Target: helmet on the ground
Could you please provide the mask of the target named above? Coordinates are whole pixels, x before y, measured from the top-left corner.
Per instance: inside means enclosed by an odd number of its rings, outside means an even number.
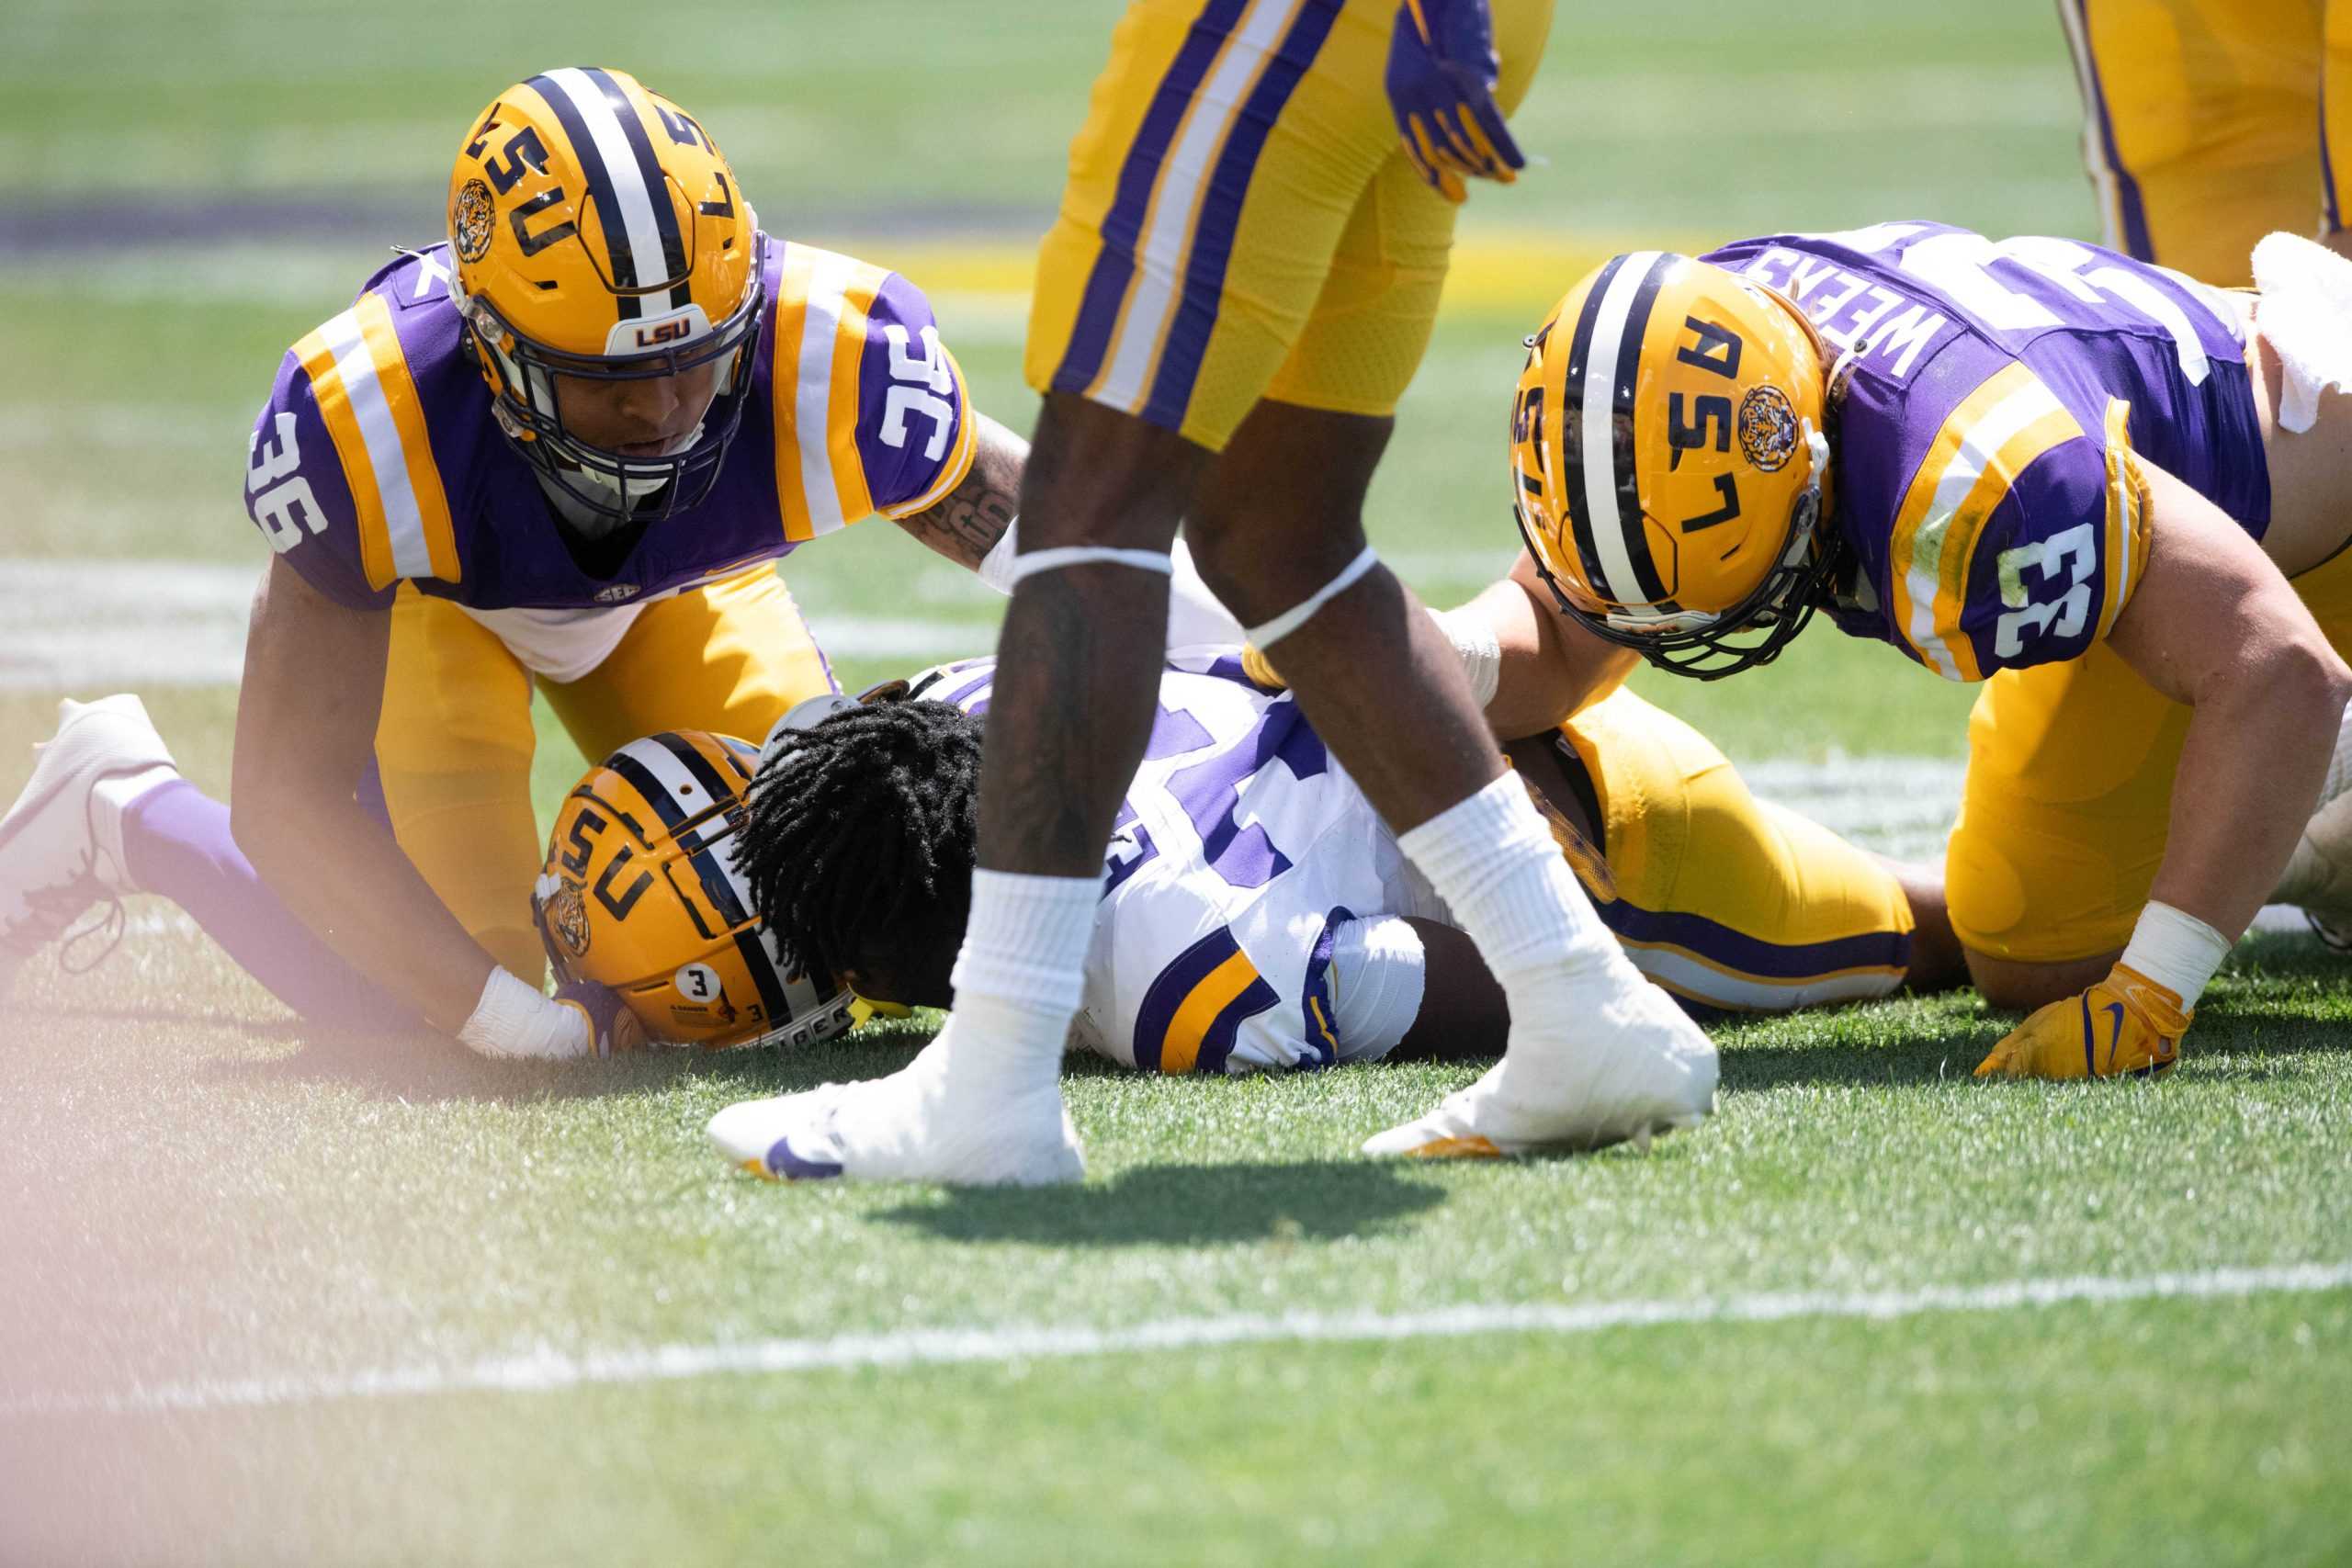
[[[854,997],[828,976],[790,964],[766,934],[731,857],[758,752],[746,741],[698,730],[657,733],[622,748],[589,772],[559,811],[533,903],[542,938],[559,976],[598,982],[617,991],[654,1042],[714,1049],[742,1045],[811,1043],[845,1032],[856,1021]]]
[[[548,480],[582,506],[614,519],[662,516],[694,504],[707,493],[741,418],[764,301],[762,246],[754,218],[718,148],[695,118],[618,70],[569,67],[543,73],[510,87],[476,118],[457,157],[447,197],[452,297],[494,400],[494,417],[511,443]],[[662,455],[630,455],[593,446],[567,428],[560,378],[604,384],[675,376],[683,395],[709,399],[700,425]]]
[[[1599,635],[1677,672],[1710,679],[1774,659],[1815,609],[1834,562],[1823,506],[1829,460],[1824,432],[1825,360],[1816,333],[1794,306],[1764,286],[1683,255],[1648,252],[1619,255],[1575,285],[1530,340],[1510,419],[1514,500],[1519,526],[1537,569],[1566,613]]]

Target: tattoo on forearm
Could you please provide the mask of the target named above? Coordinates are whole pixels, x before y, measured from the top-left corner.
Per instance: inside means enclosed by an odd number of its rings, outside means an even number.
[[[1016,513],[1027,444],[982,415],[977,453],[968,475],[937,505],[899,520],[907,532],[931,548],[969,568],[977,568],[1012,524]]]

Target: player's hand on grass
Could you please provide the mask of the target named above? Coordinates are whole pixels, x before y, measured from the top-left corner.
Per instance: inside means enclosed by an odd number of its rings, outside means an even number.
[[[1511,183],[1526,161],[1509,132],[1494,96],[1499,63],[1492,44],[1488,0],[1404,0],[1397,14],[1385,75],[1386,92],[1406,151],[1425,181],[1456,204],[1465,199],[1464,175]]]
[[[1974,1071],[1976,1077],[2072,1078],[2162,1073],[2177,1064],[2180,1041],[2194,1015],[2181,1008],[2177,993],[2119,963],[2106,978],[2079,995],[2043,1006],[2001,1041]]]
[[[628,1054],[643,1048],[647,1041],[640,1021],[616,991],[599,983],[582,979],[566,979],[559,985],[554,997],[556,1003],[576,1009],[586,1021],[594,1056],[601,1058]]]

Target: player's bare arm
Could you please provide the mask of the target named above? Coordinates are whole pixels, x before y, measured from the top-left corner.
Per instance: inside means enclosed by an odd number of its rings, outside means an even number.
[[[400,849],[388,825],[364,807],[356,793],[374,757],[391,613],[348,608],[325,598],[280,558],[272,559],[255,595],[238,709],[232,786],[232,823],[239,845],[295,914],[334,950],[412,1005],[431,1023],[454,1034],[467,1021],[494,965],[490,955],[450,914]]]
[[[900,527],[929,548],[967,569],[978,570],[1011,525],[1018,511],[1022,475],[1030,452],[1027,441],[977,411],[978,436],[970,472],[936,505],[897,519]]]
[[[1532,558],[1522,552],[1508,574],[1448,616],[1476,616],[1493,632],[1497,648],[1496,685],[1484,711],[1497,736],[1508,739],[1546,731],[1617,689],[1640,661],[1636,652],[1601,640],[1560,609],[1538,575]]]
[[[2352,684],[2352,677],[2286,579],[2250,538],[2209,502],[2169,474],[2149,467],[2151,557],[2140,589],[2118,620],[2109,643],[2152,686],[2194,709],[2174,792],[2169,843],[2153,896],[2232,934],[2245,930],[2271,890],[2313,807]]]

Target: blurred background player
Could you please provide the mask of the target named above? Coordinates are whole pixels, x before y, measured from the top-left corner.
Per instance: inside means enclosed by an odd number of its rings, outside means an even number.
[[[1947,852],[1946,895],[1975,983],[1996,1006],[2039,1008],[1977,1070],[2069,1077],[2169,1067],[2202,987],[2278,883],[2324,789],[2342,788],[2338,734],[2352,681],[2352,569],[2342,459],[2352,401],[2328,388],[2352,382],[2352,264],[2290,234],[2266,239],[2254,259],[2264,294],[2225,293],[2070,240],[1990,240],[1940,224],[1895,221],[1849,232],[1742,240],[1698,260],[1654,252],[1623,254],[1575,286],[1536,333],[1520,383],[1513,456],[1522,536],[1564,617],[1675,672],[1712,679],[1770,661],[1820,608],[1849,634],[1883,640],[1947,679],[1985,682],[1972,716],[1965,799]],[[1566,705],[1618,670],[1568,640],[1562,657],[1512,667]]]
[[[1031,1183],[1077,1179],[1083,1164],[1061,1100],[1057,1068],[1076,1008],[1114,815],[1151,735],[1158,650],[1128,629],[1159,621],[1180,520],[1209,585],[1282,662],[1316,725],[1479,947],[1510,997],[1516,1033],[1505,1062],[1422,1122],[1366,1145],[1377,1153],[1487,1156],[1547,1145],[1588,1145],[1696,1122],[1713,1106],[1716,1063],[1706,1039],[1610,942],[1522,789],[1501,773],[1453,647],[1363,542],[1360,504],[1433,321],[1464,176],[1510,180],[1521,160],[1502,122],[1529,85],[1550,24],[1550,1],[1355,0],[1137,0],[1125,10],[1077,141],[1059,219],[1043,243],[1025,367],[1045,400],[1023,493],[1019,582],[1001,634],[970,915],[947,1028],[904,1073],[730,1110],[732,1134],[804,1169],[862,1179]]]
[[[1472,943],[1309,725],[1292,694],[1255,679],[1232,649],[1176,653],[1159,675],[1153,743],[1118,812],[1092,927],[1075,1041],[1122,1066],[1166,1074],[1306,1069],[1391,1056],[1494,1057],[1507,1043],[1505,1001]],[[1514,776],[1550,822],[1555,842],[1633,963],[1699,1015],[1794,1009],[1954,985],[1965,976],[1933,874],[1904,875],[1812,821],[1753,798],[1724,755],[1686,725],[1628,693],[1618,693],[1551,732],[1509,746]],[[862,996],[945,1007],[970,900],[983,723],[995,686],[994,660],[974,660],[922,673],[772,737],[734,845],[769,941],[795,969],[850,976]],[[793,1162],[790,1141],[766,1141],[759,1101],[717,1117],[711,1134],[731,1161],[772,1179],[819,1174]],[[684,945],[641,963],[662,973],[685,958]],[[593,954],[605,939],[596,908],[587,908]]]
[[[135,697],[72,705],[0,833],[0,955],[8,969],[97,897],[137,888],[175,897],[274,992],[315,1021],[376,1028],[424,1021],[491,1055],[569,1056],[603,1049],[616,1004],[594,985],[547,999],[530,898],[541,852],[528,787],[535,686],[591,758],[666,728],[760,736],[790,704],[833,688],[827,665],[772,563],[798,546],[878,510],[949,558],[978,567],[1011,519],[1023,444],[974,412],[922,292],[882,268],[764,234],[713,140],[695,118],[618,71],[565,68],[517,82],[470,123],[449,183],[448,243],[402,254],[287,355],[252,438],[245,504],[275,553],[254,599],[237,723],[231,811],[180,779]]]
[[[2352,196],[2352,6],[2345,0],[2057,0],[2085,102],[2084,152],[2109,247],[2224,287],[2247,284],[2253,245],[2273,231],[2319,236],[2339,251],[2347,250],[2344,214]]]

